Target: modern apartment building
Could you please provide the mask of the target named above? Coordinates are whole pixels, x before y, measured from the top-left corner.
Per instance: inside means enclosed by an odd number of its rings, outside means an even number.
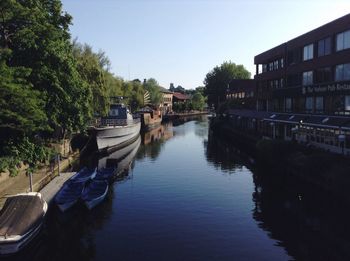
[[[244,120],[253,123],[245,125],[253,128],[264,136],[278,139],[293,140],[337,153],[350,154],[350,13],[340,18],[255,56],[256,74],[254,78],[256,82],[256,109],[255,114],[244,112],[248,116]],[[243,122],[244,116],[235,111],[230,117],[240,119],[236,122]]]

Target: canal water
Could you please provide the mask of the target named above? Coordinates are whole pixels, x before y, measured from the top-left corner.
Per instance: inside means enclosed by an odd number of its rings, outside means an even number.
[[[63,214],[55,208],[51,209],[44,229],[38,239],[17,258],[21,260],[227,260],[349,260],[350,245],[348,220],[349,216],[343,207],[338,207],[329,197],[313,191],[291,181],[278,181],[284,184],[279,184],[266,178],[254,166],[254,160],[209,131],[209,121],[207,117],[202,117],[195,120],[164,125],[144,135],[123,151],[115,152],[100,158],[87,158],[81,163],[102,166],[116,164],[122,173],[121,177],[112,184],[107,200],[90,212],[80,205]]]

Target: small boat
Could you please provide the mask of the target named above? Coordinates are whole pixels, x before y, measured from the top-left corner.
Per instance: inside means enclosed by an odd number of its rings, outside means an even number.
[[[89,180],[89,179],[93,179],[96,175],[96,168],[94,169],[90,169],[86,167],[84,167],[72,177],[71,176],[70,180],[73,180],[77,182],[85,182]]]
[[[85,188],[83,192],[81,197],[84,202],[86,206],[90,210],[103,201],[107,194],[108,190],[108,182],[104,180],[92,180]]]
[[[78,181],[70,179],[65,184],[58,193],[55,198],[55,201],[61,211],[64,212],[70,208],[75,204],[76,204],[80,197],[83,191],[85,183],[84,181]]]
[[[7,198],[3,207],[0,211],[0,255],[6,255],[13,254],[17,252],[30,242],[39,232],[44,220],[48,207],[47,203],[42,198],[40,193],[29,192],[31,193],[18,194]]]
[[[95,180],[102,180],[111,181],[116,173],[116,168],[114,167],[108,167],[110,168],[105,167],[103,168],[98,170],[96,175],[94,179]]]

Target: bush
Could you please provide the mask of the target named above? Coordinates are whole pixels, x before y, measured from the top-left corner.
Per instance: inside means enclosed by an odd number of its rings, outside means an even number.
[[[39,141],[30,141],[26,136],[21,140],[15,142],[11,141],[8,143],[4,150],[6,154],[2,157],[0,157],[0,172],[3,172],[7,170],[10,172],[10,176],[16,176],[18,173],[18,168],[21,162],[30,165],[26,172],[33,172],[36,168],[39,163],[44,162],[52,157],[55,153],[53,149],[47,147]]]

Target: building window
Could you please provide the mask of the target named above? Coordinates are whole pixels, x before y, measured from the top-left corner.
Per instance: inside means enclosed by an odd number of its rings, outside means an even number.
[[[263,64],[262,67],[262,72],[267,72],[267,64]]]
[[[292,99],[290,98],[286,98],[285,103],[285,108],[286,112],[290,112],[292,109]]]
[[[283,68],[284,66],[284,59],[282,57],[280,60],[280,68]]]
[[[346,111],[350,111],[350,95],[346,95],[345,98],[345,109]]]
[[[308,72],[303,72],[302,86],[303,85],[309,85],[313,84],[313,72],[311,71],[306,71]]]
[[[316,77],[315,82],[318,83],[323,83],[332,81],[332,72],[331,67],[323,67],[325,68],[320,68],[316,70]]]
[[[280,87],[283,88],[284,88],[284,79],[282,77],[280,80]]]
[[[269,63],[269,71],[272,71],[273,69],[273,62]]]
[[[277,60],[273,62],[274,66],[274,70],[277,70],[278,68],[278,60]]]
[[[336,41],[336,51],[339,51],[350,48],[350,30],[337,34]]]
[[[335,80],[337,81],[350,80],[350,63],[346,64],[341,64],[336,66],[335,73]]]
[[[324,105],[323,101],[323,97],[321,96],[317,97],[316,98],[316,111],[321,112],[323,111],[323,103]]]
[[[304,46],[303,51],[303,61],[309,60],[313,58],[313,44],[309,44],[311,45]]]
[[[329,37],[324,39],[323,39],[318,42],[318,57],[328,55],[331,53],[331,38]]]
[[[313,108],[313,97],[306,97],[305,104],[305,108],[307,112],[312,112]]]
[[[288,65],[296,64],[296,63],[300,62],[301,57],[302,57],[301,53],[301,49],[299,48],[298,48],[288,51],[287,61]]]

